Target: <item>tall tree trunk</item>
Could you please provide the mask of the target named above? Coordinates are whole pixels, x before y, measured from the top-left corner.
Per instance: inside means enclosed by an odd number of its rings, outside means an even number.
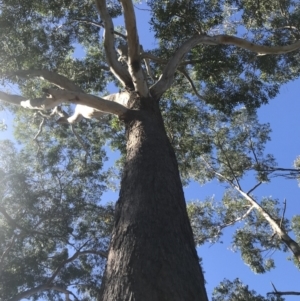
[[[174,152],[166,134],[157,101],[146,99],[135,103],[134,107],[140,109],[136,116],[126,121],[127,143],[127,158],[122,177],[120,196],[116,206],[116,218],[105,272],[99,301],[207,301],[204,280],[195,248],[192,232],[187,214],[185,201],[176,158]]]

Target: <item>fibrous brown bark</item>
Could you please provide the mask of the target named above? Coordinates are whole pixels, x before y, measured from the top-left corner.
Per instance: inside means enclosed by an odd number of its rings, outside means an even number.
[[[136,99],[133,109],[137,109],[136,113],[126,120],[127,142],[127,158],[122,177],[120,196],[116,206],[116,218],[109,252],[107,265],[102,284],[101,295],[99,300],[106,301],[207,301],[203,276],[195,248],[192,232],[187,215],[185,201],[175,155],[166,135],[162,119],[158,107],[158,103],[150,99],[140,101]]]

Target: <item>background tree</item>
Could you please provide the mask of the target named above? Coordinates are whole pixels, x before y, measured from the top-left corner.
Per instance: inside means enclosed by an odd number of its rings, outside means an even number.
[[[132,1],[97,1],[58,2],[54,1],[22,3],[15,1],[3,2],[1,8],[1,43],[0,66],[3,84],[11,82],[18,85],[22,96],[1,92],[1,100],[29,109],[52,110],[48,115],[40,114],[40,121],[34,120],[39,128],[35,137],[37,152],[36,159],[44,164],[43,168],[57,164],[55,173],[60,178],[64,172],[60,170],[68,156],[73,164],[64,166],[66,170],[79,169],[82,178],[91,172],[89,165],[95,166],[96,175],[103,153],[98,150],[102,145],[88,141],[98,136],[107,139],[123,153],[120,196],[116,206],[114,224],[106,268],[99,297],[102,300],[207,300],[202,272],[199,265],[185,205],[179,171],[183,181],[197,179],[199,171],[209,171],[241,191],[238,182],[242,170],[225,161],[227,156],[241,163],[246,171],[252,163],[260,178],[267,172],[258,166],[254,155],[254,162],[239,153],[245,149],[237,143],[246,141],[242,136],[236,143],[236,148],[219,152],[217,161],[202,160],[214,145],[222,147],[228,132],[221,129],[212,139],[208,127],[216,110],[227,116],[236,115],[236,107],[242,106],[250,118],[258,107],[277,95],[280,85],[299,76],[298,51],[299,3],[290,1],[254,3],[250,1],[148,1],[151,12],[151,27],[159,43],[158,48],[145,52],[139,42]],[[99,135],[104,126],[87,126],[87,136],[79,135],[74,124],[84,118],[96,118],[111,125]],[[19,118],[18,137],[28,141],[28,137],[21,136],[31,117],[29,113],[13,108]],[[114,82],[120,89],[120,93],[103,98],[99,96],[108,82]],[[60,116],[58,122],[69,124],[73,133],[60,129],[58,134],[52,134],[57,128],[52,118],[56,113]],[[114,29],[112,20],[123,13],[126,31]],[[73,149],[71,141],[69,150],[65,154],[59,139],[69,140],[71,134],[78,147]],[[80,44],[86,55],[81,59],[73,58],[72,53]],[[72,115],[61,105],[65,102],[75,103],[76,107]],[[61,252],[60,268],[62,262],[70,263],[66,249]],[[82,181],[87,192],[97,196],[96,190]],[[67,283],[61,281],[58,286],[68,296]],[[41,283],[48,290],[48,283],[54,272]],[[22,286],[18,286],[18,294],[27,293]],[[103,112],[118,116],[111,118],[103,116]],[[75,254],[81,250],[85,243],[75,248]],[[285,242],[278,232],[281,228],[277,225],[277,237]],[[270,157],[266,167],[272,167]],[[74,154],[80,144],[82,150]],[[248,201],[249,194],[241,194]],[[46,144],[41,137],[46,137]],[[29,286],[38,285],[32,282]]]

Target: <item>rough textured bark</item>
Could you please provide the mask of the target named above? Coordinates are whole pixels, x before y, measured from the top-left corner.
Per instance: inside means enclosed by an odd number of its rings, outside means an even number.
[[[137,110],[135,115],[130,111],[131,117],[125,120],[127,135],[127,158],[122,177],[120,196],[116,206],[116,217],[114,229],[99,301],[198,301],[208,301],[204,285],[204,281],[194,244],[192,232],[186,210],[186,206],[176,159],[174,152],[166,135],[157,102],[150,99],[136,100],[132,107]]]

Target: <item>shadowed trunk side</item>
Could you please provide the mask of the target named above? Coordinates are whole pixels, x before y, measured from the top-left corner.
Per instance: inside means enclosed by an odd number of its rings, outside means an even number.
[[[142,108],[135,118],[126,121],[127,143],[127,158],[122,177],[120,196],[116,206],[116,217],[105,275],[99,300],[104,301],[202,301],[208,301],[204,285],[204,281],[194,244],[192,232],[187,214],[183,191],[175,155],[167,137],[159,110],[157,102],[148,99],[141,102],[138,106]],[[145,108],[150,103],[153,108]]]

